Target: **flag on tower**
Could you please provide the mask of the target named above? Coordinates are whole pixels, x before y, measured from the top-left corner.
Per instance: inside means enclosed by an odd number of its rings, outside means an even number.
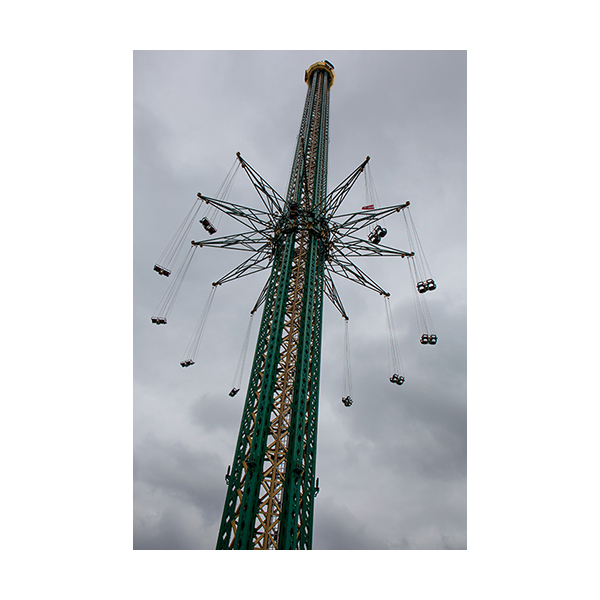
[[[371,205],[364,206],[363,205],[362,210],[370,210],[374,209],[374,205],[372,203]]]

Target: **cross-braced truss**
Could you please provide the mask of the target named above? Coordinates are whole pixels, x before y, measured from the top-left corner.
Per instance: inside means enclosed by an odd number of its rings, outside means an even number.
[[[367,164],[369,157],[326,197],[322,210],[308,214],[300,209],[285,212],[285,201],[242,157],[238,151],[237,156],[265,205],[273,211],[273,213],[197,194],[201,200],[248,227],[251,231],[199,241],[193,241],[192,245],[200,247],[222,248],[252,252],[252,256],[230,271],[214,284],[219,285],[270,268],[277,238],[293,230],[310,230],[314,222],[321,225],[320,237],[327,245],[325,269],[325,293],[343,316],[347,316],[332,278],[332,273],[385,295],[389,294],[353,262],[350,257],[387,256],[411,257],[414,253],[390,247],[358,236],[358,232],[372,226],[379,221],[408,207],[410,202],[391,206],[342,214],[334,218],[336,212]],[[274,214],[279,215],[278,219],[273,218]]]

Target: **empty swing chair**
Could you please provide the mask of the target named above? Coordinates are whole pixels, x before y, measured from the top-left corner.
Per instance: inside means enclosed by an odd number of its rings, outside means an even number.
[[[420,293],[424,293],[428,291],[432,291],[436,289],[438,287],[433,279],[430,278],[425,281],[419,281],[417,284],[417,289]]]
[[[387,233],[387,229],[382,228],[380,225],[376,225],[374,229],[368,234],[368,238],[371,242],[378,245],[381,240]]]
[[[208,233],[212,235],[216,233],[216,229],[212,224],[207,217],[203,217],[200,221],[204,228]]]
[[[405,377],[397,374],[398,373],[394,373],[389,379],[391,383],[394,383],[398,385],[402,385],[405,381]]]
[[[171,270],[163,268],[157,263],[156,263],[153,268],[153,269],[161,275],[167,276],[167,277],[171,274]]]

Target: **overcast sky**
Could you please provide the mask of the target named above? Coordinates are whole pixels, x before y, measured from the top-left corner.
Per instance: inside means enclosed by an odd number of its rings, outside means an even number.
[[[466,276],[466,52],[214,51],[134,52],[134,547],[140,549],[214,549],[226,490],[224,475],[232,459],[245,396],[228,397],[250,311],[267,277],[267,271],[219,287],[195,366],[182,370],[179,363],[212,283],[246,257],[221,248],[197,251],[167,326],[156,327],[150,320],[169,282],[151,269],[194,201],[197,191],[214,196],[238,152],[284,196],[306,93],[303,71],[316,61],[327,59],[336,66],[330,109],[329,190],[334,187],[368,156],[381,206],[408,201],[438,290],[425,294],[439,340],[437,346],[420,345],[408,265],[400,258],[360,258],[356,262],[390,294],[406,382],[401,388],[389,382],[385,306],[380,295],[344,280],[335,279],[349,316],[354,406],[342,406],[343,320],[327,299],[325,305],[317,465],[321,491],[315,502],[313,549],[462,549],[467,547]],[[261,201],[244,174],[240,173],[229,200],[258,208]],[[386,244],[409,250],[404,221],[401,216],[386,219]],[[364,180],[360,178],[340,212],[359,210],[366,201]],[[218,234],[241,231],[241,225],[224,217]],[[203,228],[196,222],[188,239],[206,238]],[[252,351],[241,388],[246,388]],[[256,341],[258,321],[252,330],[251,345]]]

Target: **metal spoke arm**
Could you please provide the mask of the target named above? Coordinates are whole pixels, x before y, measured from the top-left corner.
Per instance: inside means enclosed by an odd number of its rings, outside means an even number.
[[[229,282],[261,271],[270,267],[272,262],[272,257],[271,253],[261,252],[256,252],[256,254],[237,266],[217,281],[213,283],[214,286]]]
[[[330,273],[326,271],[324,278],[324,293],[330,300],[344,318],[346,319],[350,318],[347,315],[344,307],[336,287],[334,283]]]
[[[209,197],[198,193],[198,197],[203,201],[233,218],[244,225],[253,229],[259,231],[258,227],[259,225],[262,229],[272,227],[271,217],[269,213],[265,211]]]
[[[268,278],[267,280],[252,310],[251,309],[251,314],[254,314],[264,302],[265,302],[269,287],[270,282]]]
[[[368,156],[363,163],[358,167],[332,191],[327,196],[325,200],[325,212],[328,217],[332,217],[342,203],[358,178],[363,171],[370,158]]]
[[[350,235],[346,235],[334,242],[336,248],[345,256],[359,256],[363,257],[374,256],[394,256],[409,257],[415,255],[413,253],[379,244]]]
[[[195,246],[204,247],[224,248],[238,250],[255,252],[262,251],[266,251],[272,244],[271,230],[260,230],[258,231],[246,232],[199,241],[192,241],[191,244]]]
[[[239,152],[236,155],[242,167],[248,176],[251,182],[254,186],[267,210],[269,214],[277,213],[282,214],[285,201],[277,191],[244,160]]]
[[[326,266],[326,270],[377,292],[387,297],[388,293],[357,266],[345,257],[341,255],[335,256],[329,256],[329,260]]]
[[[403,204],[367,210],[363,210],[355,212],[337,216],[335,221],[331,221],[331,229],[340,235],[344,235],[347,232],[357,231],[363,228],[373,224],[380,220],[409,206],[410,201]]]

